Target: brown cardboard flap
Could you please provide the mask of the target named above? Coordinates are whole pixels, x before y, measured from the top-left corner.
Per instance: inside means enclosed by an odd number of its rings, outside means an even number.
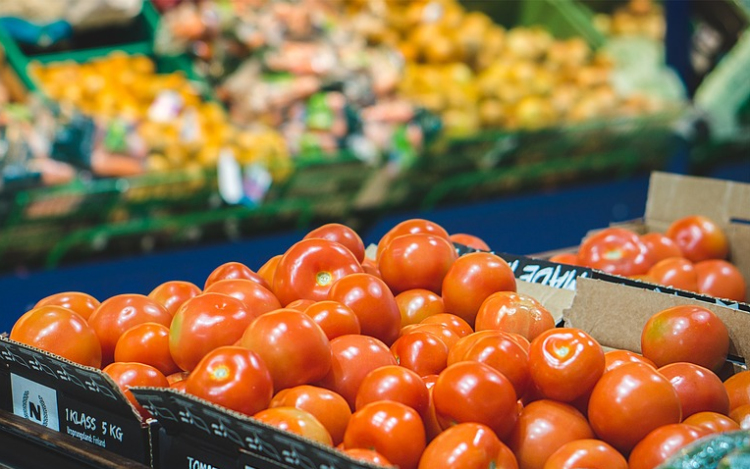
[[[551,313],[556,323],[559,323],[563,317],[563,311],[571,306],[576,291],[553,287],[548,285],[533,283],[517,280],[517,291],[524,294],[532,297],[544,305]]]
[[[579,278],[575,297],[570,308],[564,311],[563,315],[566,326],[579,328],[590,334],[604,346],[640,352],[640,340],[642,329],[652,315],[671,306],[698,304],[716,313],[728,327],[730,338],[730,354],[746,358],[750,357],[750,314],[727,307],[634,287],[628,287],[604,281],[585,278]]]

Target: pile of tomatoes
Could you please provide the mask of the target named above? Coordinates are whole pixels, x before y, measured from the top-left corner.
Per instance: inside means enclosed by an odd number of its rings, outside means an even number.
[[[730,250],[729,242],[725,232],[716,222],[704,216],[692,215],[673,221],[665,233],[655,232],[639,235],[633,231],[622,227],[610,227],[591,235],[582,242],[577,253],[564,253],[551,257],[552,261],[589,267],[610,273],[730,300],[746,301],[746,280],[736,266],[726,260]]]
[[[159,285],[147,295],[120,294],[101,302],[82,292],[64,292],[43,299],[15,323],[10,338],[60,355],[83,365],[102,368],[121,388],[145,419],[149,416],[128,391],[131,386],[171,387],[339,450],[354,458],[403,469],[453,468],[598,469],[652,468],[683,446],[710,433],[750,427],[750,372],[736,373],[724,382],[717,375],[725,364],[729,346],[728,330],[713,312],[698,306],[676,307],[656,313],[642,331],[642,355],[620,350],[606,352],[586,331],[556,326],[550,312],[535,299],[517,292],[513,271],[503,259],[486,251],[457,256],[453,241],[488,251],[484,241],[466,234],[449,235],[440,225],[415,218],[395,226],[380,240],[375,258],[367,258],[361,238],[345,225],[329,224],[312,231],[284,253],[271,258],[255,272],[237,261],[223,264],[210,273],[203,286],[176,280]]]

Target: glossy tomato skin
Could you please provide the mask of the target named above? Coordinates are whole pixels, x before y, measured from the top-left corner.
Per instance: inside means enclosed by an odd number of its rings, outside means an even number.
[[[650,360],[637,353],[626,350],[618,349],[616,350],[612,350],[605,352],[605,373],[627,363],[644,363],[656,369],[655,364]]]
[[[307,411],[320,421],[327,430],[331,437],[334,446],[343,442],[343,435],[352,413],[346,400],[338,394],[327,389],[309,385],[301,385],[279,391],[271,400],[268,408],[283,407],[293,407]]]
[[[682,252],[677,244],[670,238],[663,233],[655,232],[640,235],[640,239],[645,245],[648,250],[653,261],[657,263],[662,260],[673,257],[682,257]]]
[[[729,252],[728,240],[722,228],[709,218],[698,215],[692,215],[674,221],[668,228],[665,234],[677,244],[685,257],[693,262],[697,262],[708,259],[725,259]]]
[[[429,316],[421,321],[420,324],[436,324],[443,325],[454,331],[458,336],[462,338],[474,332],[471,326],[464,320],[458,316],[450,313],[442,313]]]
[[[312,306],[314,304],[318,302],[308,299],[298,299],[286,305],[285,308],[289,309],[293,309],[302,312],[306,311],[308,307]]]
[[[694,292],[698,292],[698,277],[692,262],[682,257],[672,257],[656,262],[649,270],[647,275],[652,278],[654,282],[663,285]]]
[[[248,325],[241,338],[240,345],[257,353],[268,367],[273,379],[274,389],[278,391],[290,387],[316,382],[325,376],[331,368],[331,353],[330,342],[321,328],[307,315],[299,311],[288,309],[279,309],[256,318]]]
[[[344,447],[348,449],[353,448],[369,448],[375,450],[401,469],[417,469],[420,457],[426,446],[425,432],[422,420],[415,410],[401,403],[390,401],[379,401],[368,404],[361,409],[353,413],[344,436]]]
[[[729,411],[729,399],[728,394],[720,378],[710,370],[695,364],[682,362],[677,362],[659,368],[658,372],[672,383],[680,399],[683,419],[699,412],[709,411],[716,412],[726,415]]]
[[[19,342],[59,355],[73,362],[86,366],[100,368],[102,363],[102,351],[99,340],[95,332],[81,315],[67,308],[52,304],[37,307],[27,312],[16,321],[10,333],[9,339]]]
[[[475,423],[461,423],[447,429],[430,442],[419,461],[419,469],[429,469],[442,467],[459,468],[489,468],[518,469],[516,458],[507,446],[501,442],[490,428],[484,425]]]
[[[605,364],[604,353],[600,344],[592,337],[580,329],[570,328],[556,328],[545,331],[532,341],[529,353],[529,371],[532,379],[542,394],[552,399],[565,402],[570,402],[590,392],[604,372]]]
[[[514,274],[507,262],[495,254],[479,252],[474,252],[460,257],[454,262],[444,277],[442,287],[442,293],[446,311],[462,318],[469,324],[473,325],[480,307],[487,297],[498,291],[516,291],[516,282]]]
[[[562,253],[551,256],[548,261],[563,264],[572,265],[576,266],[581,264],[577,253]]]
[[[569,442],[563,445],[550,456],[543,467],[543,469],[578,469],[582,468],[593,469],[628,469],[628,464],[626,459],[614,448],[601,440],[591,439],[582,439]]]
[[[706,435],[702,429],[682,423],[676,423],[663,426],[654,430],[644,437],[633,449],[629,457],[629,469],[654,469],[682,448]]]
[[[509,446],[516,456],[520,467],[530,469],[542,469],[547,459],[564,444],[577,440],[594,438],[594,433],[583,415],[570,405],[550,400],[538,400],[527,405],[521,410],[518,421],[511,434],[509,442]]]
[[[496,292],[485,299],[480,308],[476,318],[475,331],[488,330],[497,330],[519,334],[531,341],[543,332],[555,327],[555,321],[551,314],[540,302],[528,295],[512,292]]]
[[[361,333],[361,328],[359,320],[356,314],[347,306],[336,301],[328,300],[317,302],[308,306],[303,312],[311,318],[324,332],[329,340],[344,335]]]
[[[422,331],[415,331],[399,337],[391,346],[391,350],[399,365],[415,372],[420,376],[424,376],[438,374],[447,366],[447,358],[449,351],[448,346],[438,337],[433,334]]]
[[[336,223],[329,223],[314,229],[305,235],[304,239],[320,238],[339,243],[351,251],[359,263],[363,262],[365,255],[365,246],[360,236],[352,229],[344,225]]]
[[[413,324],[417,324],[428,317],[434,315],[444,313],[445,311],[443,300],[440,296],[430,290],[422,289],[413,289],[400,292],[395,298],[401,317],[401,327]]]
[[[273,291],[282,304],[286,305],[300,298],[318,301],[329,299],[328,294],[333,284],[338,280],[352,274],[363,272],[361,265],[353,254],[345,247],[338,243],[324,239],[316,238],[302,240],[294,244],[284,253],[277,266],[274,274]]]
[[[176,373],[181,371],[172,358],[169,347],[169,328],[158,323],[142,323],[129,329],[122,334],[115,347],[114,358],[116,362],[137,362],[147,364],[156,368],[166,376]]]
[[[182,370],[191,371],[206,354],[216,348],[227,345],[234,345],[240,338],[245,329],[255,317],[240,300],[224,294],[208,291],[185,302],[177,312],[171,322],[169,340],[170,352],[175,362]]]
[[[750,404],[745,404],[737,407],[730,411],[729,417],[733,420],[740,425],[741,429],[746,430],[750,430]]]
[[[713,312],[700,306],[690,305],[682,305],[673,307],[660,311],[652,316],[644,326],[641,337],[641,346],[643,355],[653,361],[658,367],[677,362],[688,362],[697,364],[717,372],[725,362],[729,347],[729,338],[728,331],[722,320]]]
[[[447,365],[451,365],[460,361],[463,361],[465,356],[468,351],[480,338],[499,335],[502,331],[492,330],[485,330],[483,331],[474,332],[464,337],[461,337],[457,343],[450,349],[447,359]]]
[[[126,397],[139,413],[144,420],[150,418],[151,414],[144,408],[138,402],[130,391],[130,387],[138,387],[136,386],[168,388],[169,384],[165,376],[155,368],[141,363],[125,362],[116,362],[107,366],[102,370],[105,374],[109,375],[118,386]]]
[[[252,415],[268,406],[273,395],[273,388],[271,375],[266,365],[257,354],[243,347],[233,346],[222,346],[211,351],[203,357],[185,381],[185,391],[210,402],[247,415]]]
[[[725,388],[729,397],[730,405],[730,411],[735,409],[741,406],[750,404],[750,371],[744,370],[731,376],[724,381]]]
[[[341,452],[358,461],[361,461],[384,467],[391,467],[394,465],[382,455],[376,451],[363,448],[353,448],[349,449],[342,449]]]
[[[105,366],[114,360],[114,349],[119,338],[127,329],[141,323],[154,322],[169,327],[172,321],[172,315],[160,304],[144,295],[136,294],[122,294],[111,297],[103,302],[89,318],[88,322],[99,338],[102,350],[102,365]]]
[[[442,340],[447,345],[449,350],[462,338],[451,328],[443,324],[434,324],[420,324],[408,327],[408,331],[404,331],[403,334],[420,331],[426,332],[434,335]]]
[[[61,306],[77,313],[87,320],[90,316],[98,307],[100,303],[97,299],[87,293],[74,291],[62,292],[50,295],[38,301],[33,309],[37,308],[41,306],[52,305]]]
[[[440,237],[450,241],[448,232],[441,226],[428,220],[420,219],[410,219],[399,223],[390,230],[378,241],[376,262],[380,260],[380,256],[388,244],[397,237],[410,234],[428,234]]]
[[[253,415],[254,419],[278,428],[301,436],[327,446],[333,446],[332,439],[324,425],[310,413],[302,409],[282,406],[264,409]]]
[[[383,280],[395,294],[412,289],[427,289],[440,295],[444,277],[458,256],[454,246],[444,238],[427,234],[414,234],[397,237],[390,241],[379,256],[378,267]]]
[[[507,334],[499,331],[493,331],[496,333],[478,339],[468,349],[460,360],[477,361],[490,366],[502,374],[511,381],[517,396],[524,396],[530,381],[529,353]]]
[[[588,406],[588,419],[594,431],[598,437],[624,453],[628,452],[653,429],[681,421],[681,406],[678,395],[670,382],[650,366],[639,363],[628,363],[604,374],[593,389]]]
[[[578,257],[582,265],[600,270],[612,274],[627,276],[641,274],[645,274],[653,264],[653,260],[650,255],[646,246],[634,232],[623,228],[613,227],[604,229],[590,236],[583,241],[578,252]]]
[[[738,301],[745,301],[747,284],[745,279],[741,272],[732,264],[726,261],[718,259],[711,259],[699,262],[695,264],[695,269],[697,276],[698,291],[705,294],[716,297]]]
[[[270,286],[263,277],[254,272],[247,266],[239,262],[227,262],[215,268],[207,278],[204,285],[204,290],[206,289],[214,283],[221,280],[238,279],[246,279],[258,283],[264,287],[270,289]]]
[[[267,288],[256,282],[245,279],[226,279],[214,282],[206,288],[205,293],[212,292],[225,294],[235,298],[242,302],[251,314],[255,317],[282,307],[280,303],[273,293]]]
[[[268,287],[272,289],[273,285],[273,279],[277,266],[283,255],[279,254],[272,257],[258,269],[257,274],[267,282]]]
[[[421,377],[409,369],[396,365],[390,365],[373,370],[365,376],[358,390],[355,403],[355,409],[359,410],[369,403],[384,400],[389,400],[399,402],[412,408],[421,416],[428,410],[429,399],[427,387]]]
[[[708,411],[695,413],[684,419],[682,423],[698,427],[710,433],[719,433],[731,431],[740,430],[741,428],[739,424],[728,416],[720,413]]]
[[[478,237],[474,235],[463,233],[454,233],[449,236],[449,241],[465,246],[482,251],[489,251],[491,250],[489,246],[485,241]]]
[[[156,301],[165,307],[170,314],[174,315],[179,308],[185,301],[202,293],[201,289],[196,285],[190,282],[173,280],[162,283],[153,289],[147,296]]]

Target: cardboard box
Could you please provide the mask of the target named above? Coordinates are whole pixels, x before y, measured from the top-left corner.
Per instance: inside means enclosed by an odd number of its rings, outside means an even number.
[[[153,420],[145,423],[111,378],[98,369],[82,366],[48,352],[0,337],[0,411],[11,413],[58,432],[72,436],[88,444],[96,446],[155,468],[153,454],[157,447],[157,423]]]

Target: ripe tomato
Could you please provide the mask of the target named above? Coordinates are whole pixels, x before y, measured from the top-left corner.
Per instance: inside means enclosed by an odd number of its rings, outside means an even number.
[[[336,301],[327,300],[317,302],[310,305],[304,310],[305,314],[312,318],[315,323],[323,330],[329,340],[331,340],[339,336],[351,334],[361,334],[361,328],[359,319],[352,309],[345,305]]]
[[[150,418],[151,414],[144,408],[137,401],[130,391],[130,387],[159,387],[168,388],[169,384],[165,376],[157,369],[146,364],[129,362],[116,362],[107,366],[102,370],[105,374],[109,375],[122,391],[126,397],[141,416],[143,420]]]
[[[240,300],[221,293],[209,292],[195,297],[185,302],[175,315],[170,328],[169,344],[170,352],[175,362],[182,370],[191,371],[206,354],[217,347],[235,344],[241,337],[245,329],[255,317]]]
[[[437,375],[428,375],[422,377],[423,380],[428,390],[428,409],[426,413],[422,415],[422,418],[425,429],[427,440],[429,442],[442,432],[435,410],[434,404],[433,393],[434,386],[439,376]]]
[[[396,225],[383,236],[378,243],[376,261],[379,261],[381,254],[389,243],[397,237],[405,235],[423,233],[441,237],[450,242],[449,235],[446,230],[439,225],[430,221],[422,219],[411,219],[402,222]]]
[[[520,467],[530,469],[542,469],[547,459],[564,444],[577,440],[594,438],[594,433],[583,415],[570,405],[545,399],[536,401],[529,404],[521,410],[518,421],[511,434],[509,441],[509,446],[516,456]]]
[[[423,288],[440,294],[444,277],[458,256],[454,246],[445,238],[427,234],[413,234],[398,237],[389,242],[379,256],[378,267],[382,278],[395,294],[411,289]]]
[[[330,223],[321,226],[309,232],[303,239],[320,238],[339,243],[351,251],[359,263],[363,262],[365,255],[365,246],[360,236],[352,229],[344,225],[336,223]]]
[[[205,292],[213,292],[226,294],[237,299],[243,303],[247,309],[255,317],[282,307],[279,301],[269,289],[255,282],[244,279],[229,279],[216,281],[206,288]]]
[[[530,296],[519,293],[503,291],[494,293],[485,299],[480,308],[476,318],[475,331],[488,330],[497,330],[519,334],[531,341],[543,332],[555,327],[555,322],[550,312],[539,302]]]
[[[280,254],[270,258],[270,259],[258,269],[257,274],[265,280],[269,286],[273,287],[273,278],[278,264],[282,257],[282,255]]]
[[[577,253],[560,253],[550,257],[549,260],[551,262],[576,266],[581,265],[579,258]]]
[[[359,321],[362,334],[374,337],[389,345],[395,341],[399,335],[401,316],[394,296],[385,283],[381,280],[371,275],[362,273],[350,275],[335,282],[331,288],[328,298],[346,305],[355,313]]]
[[[682,257],[672,257],[660,261],[654,264],[649,270],[647,274],[655,283],[688,291],[698,292],[698,277],[694,266],[692,262]]]
[[[592,469],[628,469],[628,464],[626,459],[614,448],[601,440],[591,439],[581,439],[564,444],[549,457],[543,467],[543,469],[577,469],[581,468]]]
[[[604,353],[601,346],[593,337],[581,330],[573,328],[555,328],[544,332],[532,341],[529,353],[529,370],[531,378],[543,395],[549,398],[565,402],[570,402],[592,390],[604,371],[605,365]]]
[[[375,260],[366,257],[362,263],[363,272],[374,276],[378,278],[383,279],[378,268],[377,263]]]
[[[446,325],[434,323],[435,324],[420,324],[409,327],[408,333],[419,331],[430,333],[441,339],[445,343],[449,350],[462,338],[452,329]]]
[[[395,298],[401,317],[401,327],[408,325],[417,324],[428,317],[436,314],[440,314],[445,312],[443,300],[440,296],[430,290],[422,289],[411,289],[399,293]]]
[[[373,450],[362,448],[341,449],[344,454],[355,460],[366,462],[377,466],[388,467],[390,468],[394,465],[378,452]]]
[[[710,370],[696,364],[681,362],[677,362],[659,368],[658,372],[672,383],[680,399],[683,419],[699,412],[711,411],[727,415],[729,411],[729,398],[726,390],[720,378]]]
[[[436,414],[442,428],[446,429],[458,423],[469,422],[481,423],[490,427],[502,441],[508,436],[515,425],[518,415],[517,397],[512,383],[503,375],[491,367],[482,363],[467,361],[453,364],[441,372],[434,386],[433,393]]]
[[[348,275],[363,272],[360,264],[351,252],[341,244],[323,239],[302,239],[290,247],[284,254],[278,264],[274,275],[273,290],[283,306],[301,298],[319,301],[328,299],[328,292],[336,281]]]
[[[51,304],[37,307],[27,312],[18,319],[12,328],[9,338],[16,341],[56,354],[81,365],[100,368],[102,363],[102,350],[97,335],[82,316],[72,310]]]
[[[258,354],[243,347],[233,346],[222,346],[211,351],[203,357],[190,374],[186,380],[186,392],[216,404],[247,415],[252,415],[268,406],[273,395],[273,388],[271,375],[267,367]]]
[[[454,346],[450,348],[447,360],[447,366],[451,365],[460,361],[464,361],[466,353],[476,341],[483,337],[486,337],[498,335],[501,331],[491,330],[474,332],[466,336],[459,339]]]
[[[396,365],[389,365],[370,371],[361,382],[355,401],[355,409],[358,410],[370,403],[382,400],[389,400],[399,402],[412,408],[421,416],[428,410],[429,398],[427,388],[421,377],[409,369]]]
[[[366,448],[375,450],[401,469],[416,469],[421,455],[426,446],[425,433],[422,420],[415,410],[401,403],[392,401],[377,401],[369,404],[353,413],[344,436],[344,445],[345,449],[356,448]]]
[[[343,435],[352,413],[346,400],[335,392],[319,387],[308,385],[302,385],[282,390],[275,395],[269,404],[269,408],[284,407],[293,407],[307,411],[320,421],[329,433],[334,446],[340,444],[343,440]]]
[[[524,396],[530,380],[529,363],[529,354],[515,341],[508,334],[493,330],[494,334],[478,338],[466,351],[460,360],[477,361],[490,366],[502,374],[511,381],[517,396]]]
[[[578,257],[582,265],[600,270],[612,274],[627,276],[646,273],[653,263],[646,246],[634,232],[623,228],[612,227],[604,229],[590,236],[583,241],[579,250]]]
[[[627,363],[644,363],[656,369],[655,364],[650,360],[637,353],[626,350],[619,350],[610,350],[604,354],[605,360],[605,373]]]
[[[472,326],[475,322],[477,314],[483,302],[492,294],[499,291],[516,291],[516,281],[512,270],[505,260],[494,254],[479,252],[475,252],[463,256],[456,260],[445,275],[442,285],[442,293],[446,311],[460,317]]]
[[[146,364],[155,367],[166,376],[179,372],[180,368],[176,365],[171,355],[169,347],[169,328],[161,324],[155,323],[142,323],[129,329],[122,334],[117,342],[114,353],[114,359],[118,362],[137,362]]]
[[[740,406],[750,404],[750,371],[745,370],[731,376],[723,382],[729,396],[730,406],[730,411],[735,409]]]
[[[288,309],[279,309],[256,318],[248,325],[241,338],[240,345],[256,352],[264,361],[272,375],[274,387],[276,391],[290,387],[312,383],[324,377],[331,369],[331,352],[330,343],[323,330],[307,315],[299,311]]]
[[[705,412],[697,412],[684,419],[682,423],[695,426],[703,429],[711,433],[719,433],[741,429],[740,425],[736,421],[724,414],[707,411]]]
[[[663,426],[652,431],[641,440],[633,449],[629,457],[629,469],[654,469],[682,448],[706,435],[703,429],[682,423],[676,423]]]
[[[746,283],[744,278],[740,271],[732,264],[726,261],[717,259],[712,259],[699,262],[695,264],[695,270],[697,277],[698,291],[705,294],[716,297],[738,301],[745,301],[746,295]]]
[[[153,289],[147,296],[154,300],[166,308],[171,315],[174,315],[179,308],[185,301],[202,293],[201,289],[196,285],[190,282],[173,280],[162,283]]]
[[[475,423],[461,423],[447,429],[433,440],[426,448],[419,462],[419,469],[430,469],[442,467],[457,468],[491,468],[518,469],[516,458],[507,446],[501,442],[490,428],[484,425]]]
[[[87,320],[90,316],[98,307],[100,303],[97,299],[87,293],[72,291],[62,292],[50,295],[38,301],[32,310],[42,306],[53,305],[60,306],[71,310],[77,313]]]
[[[682,257],[683,255],[678,245],[670,238],[663,233],[655,232],[640,235],[640,240],[644,243],[648,250],[652,259],[655,263],[671,257]]]
[[[459,244],[482,251],[489,251],[491,250],[489,246],[485,241],[478,237],[470,234],[460,233],[456,233],[449,236],[449,240],[453,243]]]
[[[430,375],[439,373],[447,366],[448,346],[438,337],[431,333],[420,331],[415,331],[399,337],[391,346],[391,350],[399,365],[415,372],[420,376]]]
[[[254,419],[283,430],[299,435],[327,446],[333,446],[332,439],[326,428],[320,421],[307,411],[293,407],[275,407],[262,410],[253,415]]]
[[[653,315],[644,326],[641,337],[641,346],[643,355],[653,361],[658,367],[677,362],[688,362],[697,364],[717,372],[723,365],[726,359],[729,347],[729,337],[727,328],[719,317],[711,311],[703,307],[690,305],[670,307]]]
[[[316,301],[308,299],[298,299],[286,305],[285,308],[290,309],[294,309],[298,311],[303,312],[309,307],[316,303]]]
[[[466,336],[474,332],[470,325],[463,319],[453,314],[447,313],[442,313],[429,316],[421,321],[420,324],[436,324],[443,325],[454,331],[461,338]]]
[[[371,371],[382,366],[398,364],[386,345],[381,341],[373,337],[361,335],[345,335],[333,339],[330,343],[332,359],[332,365],[327,375],[321,379],[318,385],[336,392],[346,399],[351,408],[354,409],[357,391],[364,377]]]
[[[263,277],[254,272],[247,266],[239,262],[228,262],[219,266],[211,272],[204,285],[204,290],[208,288],[213,283],[221,280],[238,279],[246,279],[257,283],[270,290],[270,286]]]
[[[102,365],[105,366],[114,360],[114,350],[119,337],[128,329],[138,324],[149,322],[154,322],[169,327],[172,321],[172,315],[160,304],[144,295],[136,294],[120,294],[105,300],[89,318],[88,323],[98,336],[102,351]]]
[[[737,407],[730,411],[729,416],[732,420],[738,423],[743,430],[750,430],[750,404],[745,404]]]
[[[728,240],[722,228],[709,218],[698,215],[694,215],[681,218],[672,222],[665,234],[676,243],[685,257],[693,262],[697,262],[708,259],[725,259],[729,252]]]
[[[652,430],[661,426],[681,422],[681,404],[677,393],[671,383],[650,366],[639,363],[628,363],[620,366],[604,374],[593,389],[588,406],[588,421],[598,437],[624,453],[628,452],[644,437]]]

